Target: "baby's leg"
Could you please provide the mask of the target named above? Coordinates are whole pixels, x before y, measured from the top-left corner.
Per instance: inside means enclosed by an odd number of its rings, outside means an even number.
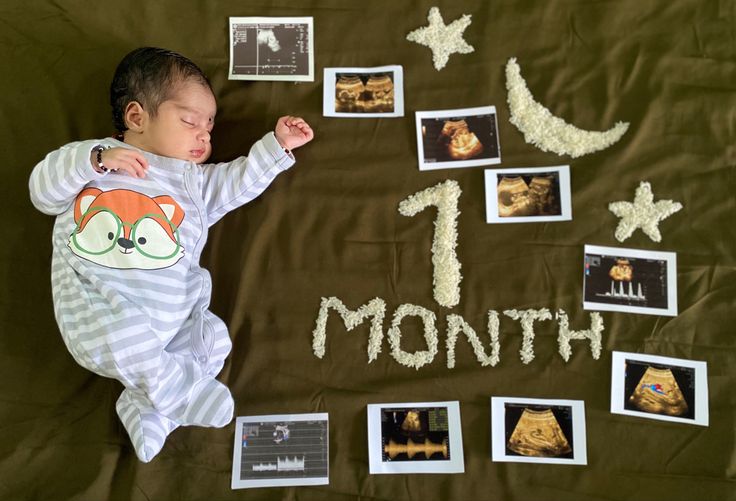
[[[167,437],[178,425],[173,421],[163,416],[150,406],[141,405],[141,402],[133,398],[133,393],[125,389],[116,403],[116,410],[119,417],[129,435],[137,456],[141,461],[146,463],[152,460],[160,451],[163,447]]]
[[[234,403],[227,387],[213,378],[221,371],[225,359],[230,352],[232,344],[225,324],[211,312],[205,311],[201,334],[199,330],[192,330],[190,325],[178,333],[166,347],[166,351],[177,357],[194,360],[203,374],[202,379],[193,385],[186,409],[176,418],[181,425],[193,425],[221,427],[229,423],[232,418]]]
[[[144,412],[153,408],[156,412],[180,425],[192,425],[212,427],[222,427],[231,422],[234,404],[228,388],[215,380],[213,376],[206,372],[206,367],[190,353],[171,353],[162,349],[159,358],[154,378],[141,377],[134,386],[128,387],[123,391],[129,393],[129,398]]]
[[[148,461],[161,449],[167,435],[178,425],[223,426],[231,421],[234,404],[227,388],[216,381],[194,355],[191,349],[186,352],[170,353],[164,349],[164,344],[150,329],[147,323],[130,321],[125,329],[113,332],[98,331],[92,341],[84,342],[80,339],[68,343],[70,350],[80,364],[96,373],[117,379],[123,383],[125,387],[116,407],[141,460]]]
[[[140,388],[130,387],[125,389],[118,400],[116,407],[119,416],[129,434],[137,455],[141,461],[148,462],[161,450],[168,435],[179,425],[193,425],[211,427],[221,427],[227,425],[232,419],[234,404],[228,389],[209,375],[204,375],[191,356],[173,354],[163,351],[161,358],[163,368],[159,384],[154,388],[148,383],[148,393]]]

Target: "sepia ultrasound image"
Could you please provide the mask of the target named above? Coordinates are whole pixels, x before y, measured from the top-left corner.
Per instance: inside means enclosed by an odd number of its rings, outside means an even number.
[[[584,301],[592,302],[666,309],[668,301],[667,264],[665,260],[591,254],[585,254],[585,280]]]
[[[335,94],[335,111],[341,113],[392,113],[394,109],[394,72],[382,72],[380,73],[336,73]]]
[[[424,159],[425,163],[443,162],[463,160],[495,158],[499,157],[499,152],[495,122],[495,114],[488,114],[462,117],[436,118],[421,118]]]
[[[562,215],[559,172],[541,172],[532,174],[499,174],[497,183],[498,209],[499,217],[552,216]]]
[[[433,407],[431,408],[382,408],[381,414],[382,461],[423,461],[450,460],[448,412],[446,407]]]
[[[549,406],[531,405],[520,403],[505,403],[505,414],[506,453],[510,455],[546,458],[573,459],[573,435],[572,408],[568,406]]]
[[[695,369],[690,367],[683,367],[632,360],[627,359],[625,367],[624,409],[690,419],[694,419],[695,379]]]

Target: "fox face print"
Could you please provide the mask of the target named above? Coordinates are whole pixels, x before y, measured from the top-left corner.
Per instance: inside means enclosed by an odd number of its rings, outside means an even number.
[[[68,246],[75,255],[103,266],[118,269],[162,269],[175,265],[186,253],[179,238],[179,227],[185,215],[178,203],[168,195],[152,197],[131,190],[119,189],[104,191],[97,188],[86,188],[77,197],[74,204],[74,218],[76,225],[69,239]]]

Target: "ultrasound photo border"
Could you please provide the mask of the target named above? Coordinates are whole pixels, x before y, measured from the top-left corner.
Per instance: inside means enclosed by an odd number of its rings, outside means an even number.
[[[587,310],[620,312],[668,316],[676,317],[678,313],[677,296],[676,252],[652,251],[637,249],[598,246],[586,244],[584,248],[583,263],[583,309]],[[667,282],[667,306],[663,308],[622,305],[585,300],[585,294],[587,282],[587,276],[585,272],[585,257],[589,255],[600,255],[613,256],[619,258],[652,259],[666,262],[667,266],[666,278]]]
[[[513,462],[570,465],[587,465],[587,448],[585,414],[585,403],[581,400],[547,399],[516,397],[509,397],[491,396],[491,458],[493,462]],[[509,455],[506,450],[505,407],[507,403],[546,407],[563,406],[572,408],[572,428],[573,458],[558,458],[523,456]]]
[[[233,80],[258,81],[279,81],[314,82],[314,24],[313,17],[310,16],[306,17],[229,17],[229,56],[228,79]],[[233,73],[234,67],[234,52],[233,30],[234,24],[258,25],[263,24],[307,24],[309,41],[308,50],[309,69],[307,74],[299,75],[245,75]]]
[[[343,117],[348,118],[368,118],[391,117],[404,117],[403,70],[403,66],[399,65],[386,65],[375,67],[325,67],[323,70],[323,116],[337,118]],[[335,110],[335,92],[338,73],[348,73],[360,75],[380,73],[389,73],[393,73],[394,97],[394,112],[369,112],[365,113],[355,112],[339,112]]]
[[[328,413],[307,413],[303,414],[291,414],[248,416],[236,417],[233,456],[233,463],[231,475],[231,489],[290,486],[329,485],[329,420]],[[242,451],[242,442],[243,428],[245,424],[263,423],[298,422],[303,421],[323,421],[327,424],[325,448],[328,460],[328,471],[327,476],[323,477],[292,478],[278,479],[256,479],[244,480],[240,478]]]
[[[491,165],[496,165],[501,163],[501,155],[500,138],[498,124],[498,116],[495,105],[477,107],[453,109],[415,111],[418,160],[419,171],[437,170],[441,169],[473,167]],[[424,119],[460,117],[464,118],[481,115],[487,115],[494,114],[493,126],[496,134],[496,144],[498,155],[494,157],[479,159],[445,161],[437,162],[427,162],[425,159],[421,121]]]
[[[673,358],[664,356],[612,351],[611,392],[610,413],[639,417],[649,419],[703,426],[709,426],[709,420],[707,366],[706,361],[701,361]],[[694,413],[694,418],[692,419],[633,410],[625,408],[625,366],[626,360],[670,366],[691,368],[695,370]]]
[[[437,402],[408,402],[367,404],[369,468],[369,474],[442,473],[464,473],[464,460],[459,401],[441,401]],[[403,462],[382,462],[382,441],[381,410],[385,408],[435,408],[437,407],[446,407],[448,415],[448,427],[450,456],[449,460],[433,461]]]
[[[486,205],[486,222],[490,224],[501,223],[522,223],[567,221],[572,220],[572,204],[570,174],[569,165],[559,165],[559,166],[498,169],[488,169],[484,170]],[[499,216],[498,205],[498,192],[497,188],[499,175],[510,174],[522,175],[529,174],[545,173],[546,172],[556,172],[558,176],[558,183],[560,191],[560,202],[561,214],[546,216],[523,216],[503,217]]]

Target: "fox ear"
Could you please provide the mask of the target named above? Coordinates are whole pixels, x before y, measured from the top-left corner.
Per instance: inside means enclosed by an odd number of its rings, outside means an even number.
[[[102,190],[95,188],[86,188],[80,192],[75,200],[74,207],[74,218],[76,223],[79,223],[82,217],[87,211],[93,202],[102,192]]]
[[[153,197],[153,201],[157,203],[164,213],[174,226],[178,228],[181,222],[184,218],[184,212],[177,202],[171,197],[167,195]]]

